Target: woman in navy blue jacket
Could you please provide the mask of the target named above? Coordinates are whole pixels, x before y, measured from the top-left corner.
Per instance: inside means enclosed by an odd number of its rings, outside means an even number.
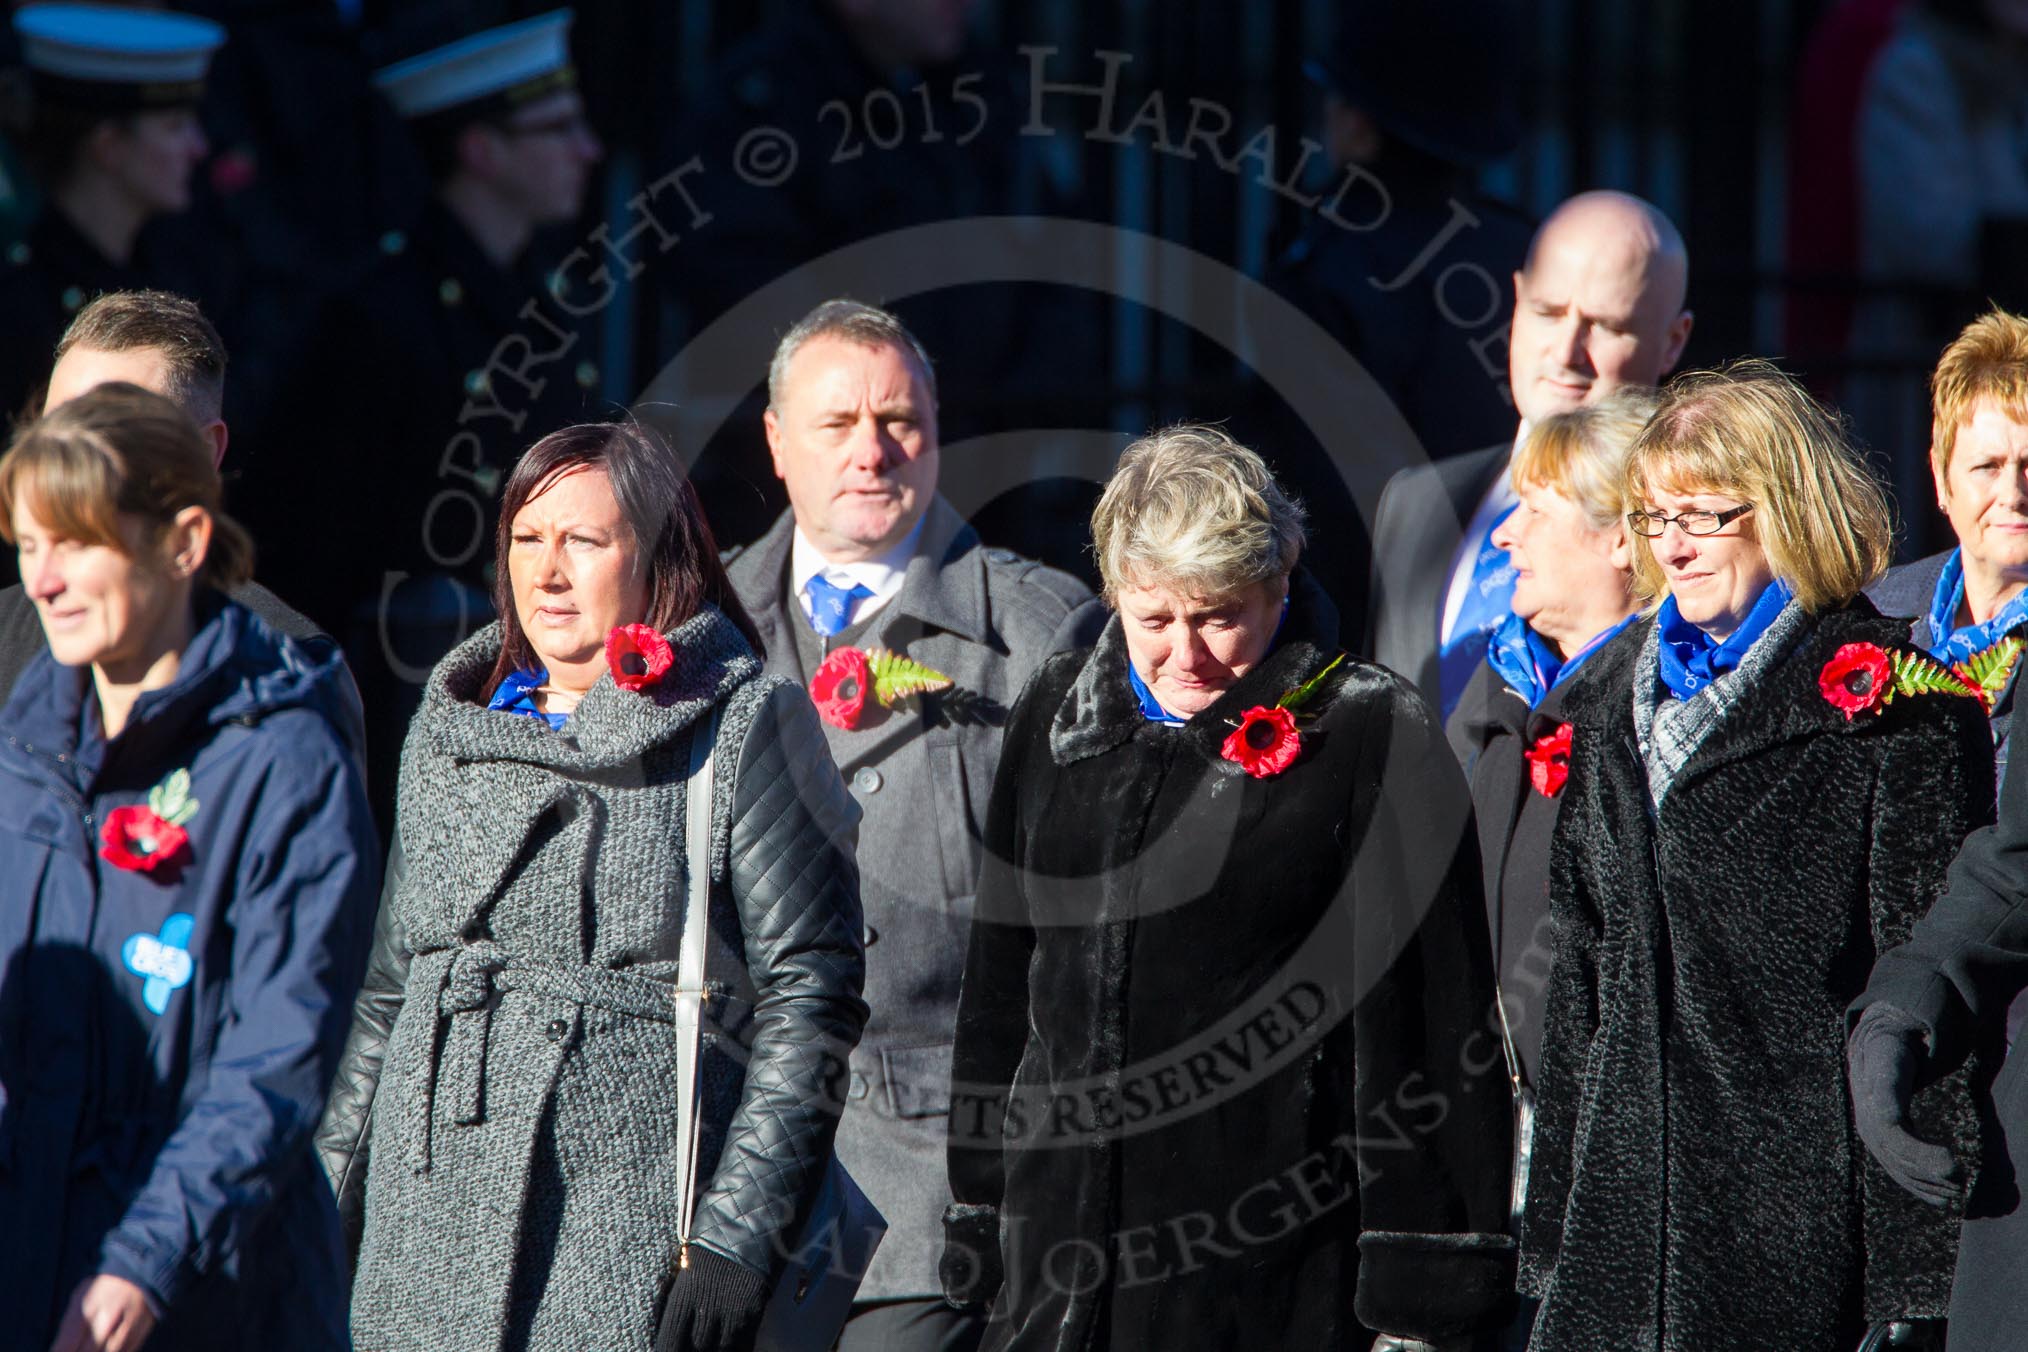
[[[34,1352],[346,1347],[344,1256],[333,1201],[309,1150],[363,965],[380,870],[341,661],[314,658],[221,593],[249,572],[251,545],[220,509],[220,484],[202,436],[174,404],[130,385],[107,385],[65,404],[23,431],[0,464],[0,529],[13,544],[52,650],[26,670],[0,717],[0,1310],[0,1350]]]

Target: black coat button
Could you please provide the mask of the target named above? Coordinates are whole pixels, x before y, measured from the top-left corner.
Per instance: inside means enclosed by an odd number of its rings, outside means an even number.
[[[566,1038],[570,1030],[570,1026],[567,1020],[560,1018],[552,1020],[547,1026],[546,1031],[547,1037],[553,1042],[561,1042]]]

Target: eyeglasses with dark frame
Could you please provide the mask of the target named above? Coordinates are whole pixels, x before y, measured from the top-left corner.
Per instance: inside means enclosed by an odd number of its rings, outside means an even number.
[[[1691,510],[1671,516],[1653,512],[1637,511],[1627,514],[1627,521],[1635,534],[1648,538],[1659,538],[1673,521],[1687,535],[1706,536],[1714,534],[1730,522],[1754,510],[1752,503],[1721,511]]]

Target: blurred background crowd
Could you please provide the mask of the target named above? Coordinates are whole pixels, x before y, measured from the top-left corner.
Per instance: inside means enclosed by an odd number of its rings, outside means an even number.
[[[1841,407],[1899,501],[1905,557],[1929,553],[1948,536],[1928,494],[1926,374],[1942,344],[1987,303],[2028,305],[2028,80],[2028,7],[2008,0],[1776,0],[1751,6],[1593,0],[1424,7],[1317,0],[1179,6],[978,0],[588,0],[563,27],[550,0],[189,0],[178,9],[222,26],[205,82],[181,106],[118,117],[70,105],[10,29],[0,166],[0,397],[11,411],[38,408],[52,343],[78,307],[99,291],[152,284],[196,297],[226,340],[229,503],[261,544],[261,579],[345,643],[374,709],[400,697],[485,608],[489,499],[518,452],[554,426],[631,407],[671,423],[723,542],[752,541],[785,505],[760,435],[764,355],[793,318],[829,294],[891,305],[936,353],[949,491],[986,537],[1096,581],[1083,527],[1111,460],[1128,435],[1176,418],[1221,418],[1264,451],[1322,522],[1308,560],[1360,630],[1378,489],[1395,469],[1508,439],[1515,415],[1505,383],[1511,283],[1536,221],[1573,192],[1607,186],[1639,193],[1680,225],[1694,263],[1688,369],[1745,353],[1773,356]],[[449,106],[381,74],[517,21],[568,43],[569,75],[515,108],[500,100]],[[1348,417],[1317,417],[1318,384],[1346,373],[1378,402],[1324,390]],[[1277,301],[1286,300],[1337,340],[1325,360]]]

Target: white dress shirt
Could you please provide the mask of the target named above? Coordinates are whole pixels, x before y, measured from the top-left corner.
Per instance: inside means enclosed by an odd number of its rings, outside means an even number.
[[[891,549],[874,558],[846,563],[830,563],[799,526],[794,529],[790,559],[790,586],[806,622],[811,618],[811,603],[806,588],[811,577],[821,574],[834,585],[848,590],[855,585],[864,585],[873,595],[859,600],[846,614],[846,624],[853,624],[875,613],[901,591],[923,527],[920,519],[912,531]]]
[[[1449,642],[1471,580],[1474,561],[1500,515],[1519,502],[1512,482],[1511,468],[1513,453],[1509,457],[1475,509],[1452,561],[1439,630],[1439,646]],[[1516,451],[1527,437],[1531,424],[1522,420],[1512,446]]]

